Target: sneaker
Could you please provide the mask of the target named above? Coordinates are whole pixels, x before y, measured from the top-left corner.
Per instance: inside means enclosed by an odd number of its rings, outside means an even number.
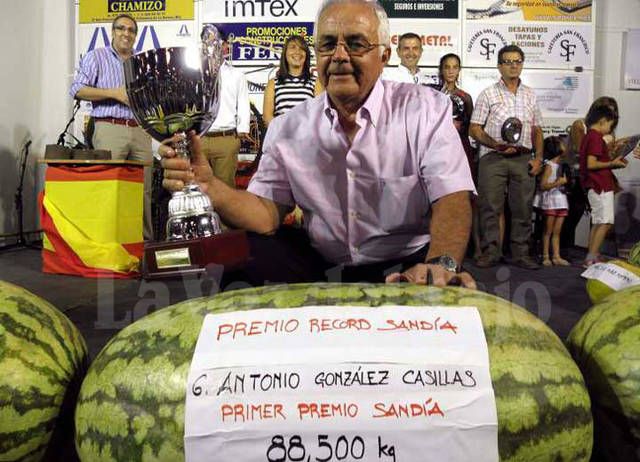
[[[498,265],[500,261],[498,257],[494,257],[486,254],[484,254],[477,258],[475,262],[475,266],[479,268],[488,268],[493,267]]]
[[[529,256],[524,256],[520,258],[512,261],[512,264],[521,268],[529,270],[536,270],[540,269],[540,265],[532,258]]]

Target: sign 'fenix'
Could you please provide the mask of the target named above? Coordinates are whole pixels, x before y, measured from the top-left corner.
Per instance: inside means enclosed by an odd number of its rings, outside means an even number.
[[[280,17],[299,16],[296,7],[298,0],[225,0],[224,5],[226,17],[244,17],[265,16]]]

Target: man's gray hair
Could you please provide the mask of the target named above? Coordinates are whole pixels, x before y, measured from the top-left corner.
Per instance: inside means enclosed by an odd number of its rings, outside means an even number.
[[[374,11],[379,21],[378,32],[378,42],[385,45],[385,47],[390,47],[390,27],[387,13],[377,0],[324,0],[317,13],[314,28],[314,42],[317,42],[317,35],[319,20],[326,9],[335,4],[360,3],[370,5]]]

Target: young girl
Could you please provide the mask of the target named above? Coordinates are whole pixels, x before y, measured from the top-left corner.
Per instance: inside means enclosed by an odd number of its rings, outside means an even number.
[[[560,266],[569,266],[569,262],[560,256],[560,236],[564,220],[568,213],[568,199],[563,187],[567,182],[567,178],[562,174],[560,162],[566,153],[566,148],[560,137],[552,136],[545,139],[544,144],[544,152],[545,166],[539,186],[539,191],[536,197],[535,205],[542,209],[545,219],[545,226],[543,238],[543,266],[555,265]],[[549,247],[550,241],[552,249],[552,258],[550,258]]]

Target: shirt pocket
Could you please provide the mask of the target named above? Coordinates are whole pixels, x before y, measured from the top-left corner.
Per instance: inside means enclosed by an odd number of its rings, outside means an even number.
[[[380,226],[385,232],[412,231],[426,233],[428,207],[425,193],[418,175],[409,175],[411,176],[380,178],[378,182],[378,214],[380,221]]]

